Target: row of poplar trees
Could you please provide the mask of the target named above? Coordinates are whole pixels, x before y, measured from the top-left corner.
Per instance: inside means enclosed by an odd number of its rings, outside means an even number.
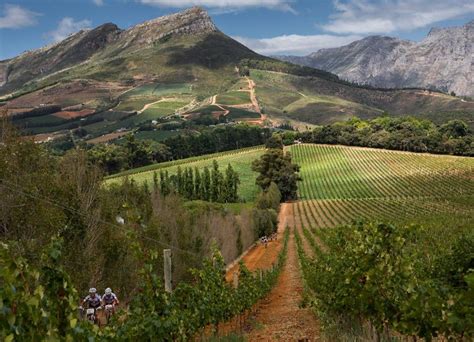
[[[168,171],[160,171],[159,180],[156,171],[154,174],[154,183],[155,187],[159,187],[161,193],[166,196],[172,193],[176,193],[189,200],[202,200],[211,202],[228,203],[239,202],[238,189],[240,182],[238,173],[229,164],[224,173],[220,171],[218,163],[214,159],[211,170],[206,166],[201,173],[198,168],[182,168],[178,165],[177,173],[169,176]]]

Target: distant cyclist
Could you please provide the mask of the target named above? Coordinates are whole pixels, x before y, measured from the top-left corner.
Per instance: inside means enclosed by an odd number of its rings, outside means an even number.
[[[119,303],[118,297],[112,292],[111,288],[106,288],[105,292],[102,298],[103,305],[113,305],[115,308],[115,305],[118,305]]]
[[[115,312],[115,306],[119,304],[119,301],[117,297],[112,291],[110,288],[107,288],[102,298],[103,306],[105,308],[105,312],[107,324],[109,323],[111,317]]]
[[[90,294],[86,296],[82,302],[83,307],[86,303],[87,304],[87,308],[92,308],[97,310],[101,305],[101,299],[100,295],[97,294],[97,290],[94,288],[90,288],[89,293]]]

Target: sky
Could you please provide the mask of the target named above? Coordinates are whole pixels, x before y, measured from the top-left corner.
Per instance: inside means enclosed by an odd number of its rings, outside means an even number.
[[[1,0],[0,5],[0,60],[13,57],[25,51],[35,49],[56,42],[81,29],[95,27],[107,22],[113,22],[121,28],[126,28],[147,20],[182,10],[195,5],[201,6],[208,10],[214,22],[220,30],[243,43],[254,50],[265,55],[304,55],[325,48],[337,47],[373,34],[392,36],[415,41],[423,39],[432,27],[460,26],[474,19],[474,0]]]

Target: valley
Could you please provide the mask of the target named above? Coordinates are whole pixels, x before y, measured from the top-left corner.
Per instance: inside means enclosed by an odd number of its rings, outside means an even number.
[[[208,9],[194,7],[170,14],[167,8],[182,8],[188,2],[142,1],[115,3],[130,10],[119,22],[128,27],[93,21],[66,17],[58,24],[74,26],[68,34],[47,31],[52,44],[0,61],[0,339],[11,342],[49,340],[88,341],[470,341],[474,336],[474,99],[470,97],[471,71],[467,72],[473,21],[459,28],[436,28],[420,43],[373,35],[338,48],[323,49],[312,55],[270,57],[251,50],[240,40],[262,52],[275,49],[273,38],[248,38],[224,33],[213,21],[211,13],[226,30],[242,12],[278,10],[278,26],[291,16],[303,22],[306,16],[294,11],[299,1],[253,2],[205,2]],[[8,15],[22,13],[31,19],[15,34],[42,24],[48,15],[8,3],[0,14],[0,34],[11,25]],[[80,4],[102,19],[113,19],[110,0]],[[342,41],[354,37],[324,30],[324,35],[308,36],[304,48],[333,36]],[[277,42],[300,41],[302,36],[293,34],[275,37]],[[148,10],[138,24],[130,18],[146,5]],[[100,299],[97,294],[114,292],[113,304]],[[333,3],[338,12],[347,11],[349,4]],[[371,6],[357,3],[361,11]],[[257,27],[248,27],[256,35]]]

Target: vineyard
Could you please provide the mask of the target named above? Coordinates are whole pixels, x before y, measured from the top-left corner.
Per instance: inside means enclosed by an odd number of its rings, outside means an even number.
[[[306,226],[329,227],[348,223],[358,219],[391,221],[396,222],[423,222],[426,218],[435,221],[450,219],[467,223],[473,214],[472,201],[474,190],[474,160],[466,158],[408,153],[395,151],[336,146],[302,144],[293,146],[289,149],[296,163],[300,164],[302,179],[299,192],[301,201],[294,205]]]
[[[439,335],[458,340],[467,340],[474,335],[472,320],[474,285],[474,274],[472,270],[474,238],[472,227],[474,212],[474,160],[467,158],[417,154],[382,150],[319,145],[297,145],[290,148],[294,159],[301,167],[302,181],[299,186],[300,201],[293,203],[289,226],[294,233],[304,283],[305,301],[313,307],[327,335],[333,340],[399,340],[400,334],[411,338],[420,337],[430,340]]]
[[[171,175],[177,173],[178,165],[182,168],[197,168],[200,172],[206,166],[211,168],[213,160],[216,160],[223,171],[229,163],[239,175],[241,185],[239,188],[239,196],[247,201],[253,200],[258,192],[258,188],[255,183],[256,173],[250,169],[252,161],[258,158],[264,151],[262,147],[252,147],[228,152],[224,152],[195,157],[152,165],[132,170],[110,177],[107,181],[108,184],[121,181],[126,176],[134,180],[139,183],[147,182],[149,184],[153,183],[154,172],[167,171]]]

